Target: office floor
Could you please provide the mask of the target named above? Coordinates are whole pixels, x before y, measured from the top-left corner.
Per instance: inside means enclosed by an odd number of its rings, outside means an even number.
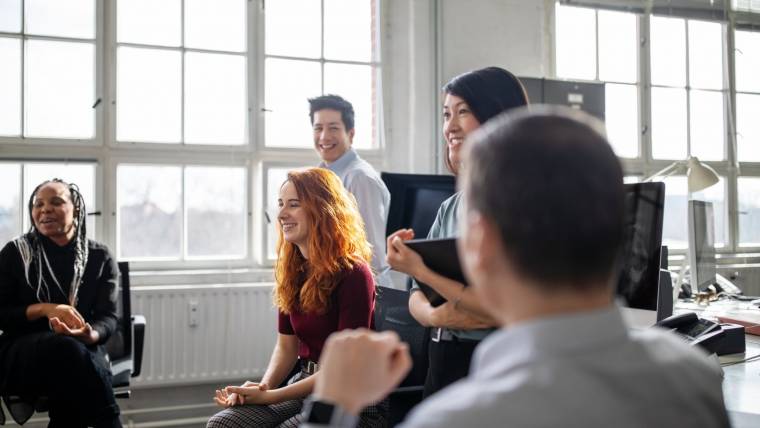
[[[131,398],[118,400],[122,413],[121,419],[124,426],[134,428],[151,428],[166,427],[189,428],[204,428],[209,417],[219,410],[211,399],[214,390],[221,385],[215,384],[203,384],[190,386],[139,389],[133,391]],[[43,428],[47,426],[48,419],[46,414],[36,414],[23,427],[28,428]],[[6,426],[11,427],[18,426],[10,418],[7,408],[5,412],[8,420]]]

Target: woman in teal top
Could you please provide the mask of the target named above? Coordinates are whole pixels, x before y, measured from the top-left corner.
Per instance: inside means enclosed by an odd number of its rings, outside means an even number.
[[[387,260],[391,267],[429,285],[448,301],[437,307],[432,306],[415,282],[409,300],[410,312],[422,325],[432,327],[432,340],[429,347],[429,365],[424,392],[424,396],[428,396],[467,375],[475,345],[496,327],[496,322],[484,311],[472,292],[461,283],[444,277],[428,268],[418,254],[405,245],[403,241],[415,238],[412,229],[401,229],[388,237],[387,248]],[[461,159],[463,147],[469,134],[488,120],[509,109],[526,105],[528,101],[524,87],[516,77],[506,70],[496,67],[488,67],[457,76],[444,86],[443,121],[443,133],[446,144],[445,162],[449,170],[456,176],[462,166]],[[442,203],[427,238],[441,238],[452,237],[457,234],[462,192],[458,192]]]

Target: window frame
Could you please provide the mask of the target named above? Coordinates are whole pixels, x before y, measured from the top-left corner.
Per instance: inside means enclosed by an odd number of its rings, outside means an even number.
[[[736,25],[734,18],[730,18],[720,22],[722,30],[723,72],[723,90],[708,90],[722,93],[724,102],[723,114],[724,118],[724,159],[720,161],[701,161],[715,169],[718,175],[725,180],[726,229],[726,242],[724,246],[715,248],[719,257],[727,260],[738,259],[743,261],[760,259],[760,245],[750,246],[739,244],[738,177],[760,177],[760,162],[747,162],[738,160],[736,150],[736,117],[735,34],[736,30],[751,31]],[[639,156],[632,158],[620,158],[626,176],[647,177],[681,159],[655,159],[652,154],[652,140],[651,127],[652,123],[651,84],[650,27],[651,13],[638,13],[632,11],[637,17],[639,47],[638,52],[638,83],[636,83],[639,99]],[[686,21],[684,27],[686,42],[686,80],[684,88],[686,92],[686,113],[687,153],[691,153],[691,119],[690,105],[691,91],[708,89],[691,87],[689,80],[689,20],[705,20],[695,17],[681,17]],[[596,21],[597,67],[595,82],[608,83],[599,79],[599,56],[598,43],[599,11],[604,9],[568,4],[563,7],[583,7],[595,10]],[[557,48],[556,31],[551,39],[551,74],[559,79],[556,68]],[[554,1],[547,11],[552,28],[556,28],[556,8],[560,1]],[[687,253],[687,249],[670,249],[671,254],[681,258]],[[729,14],[736,16],[748,16],[748,12],[733,11]],[[657,87],[669,87],[658,84]]]
[[[264,89],[265,0],[246,0],[246,49],[245,53],[247,110],[246,142],[241,145],[130,142],[116,140],[117,46],[151,47],[142,44],[117,43],[117,0],[96,1],[95,64],[95,93],[101,100],[95,116],[95,138],[87,141],[53,138],[0,137],[0,162],[95,162],[95,207],[87,207],[91,211],[99,210],[103,214],[95,219],[98,240],[109,246],[115,255],[119,253],[117,210],[117,168],[121,164],[197,166],[217,166],[244,167],[246,177],[246,256],[242,258],[216,258],[173,260],[143,259],[131,261],[133,271],[203,270],[208,272],[253,271],[272,268],[273,262],[266,254],[266,225],[262,214],[265,206],[267,165],[318,165],[319,159],[312,146],[300,148],[265,147]],[[376,114],[376,148],[356,150],[374,165],[380,165],[385,154],[383,119],[381,43],[384,0],[371,0],[376,18],[373,22],[377,61],[373,62],[377,85],[373,102]],[[181,51],[218,52],[219,51],[181,47],[165,47]],[[18,38],[23,38],[23,34],[0,33]],[[183,205],[183,229],[186,223]],[[39,38],[58,39],[39,36],[33,36]]]
[[[105,79],[104,52],[104,24],[101,18],[104,12],[104,1],[94,0],[94,12],[95,28],[94,39],[89,39],[70,37],[27,34],[25,30],[26,10],[26,0],[21,0],[21,33],[0,32],[0,37],[17,39],[21,40],[21,69],[20,132],[19,136],[0,136],[0,148],[15,144],[47,146],[52,147],[62,145],[61,140],[68,147],[94,147],[102,145],[104,141],[103,128],[105,102],[104,91]],[[50,41],[93,44],[94,50],[94,56],[93,60],[95,81],[94,93],[95,97],[93,101],[95,112],[93,134],[93,138],[41,137],[25,137],[26,115],[25,111],[27,94],[26,87],[26,66],[27,44],[28,40]]]

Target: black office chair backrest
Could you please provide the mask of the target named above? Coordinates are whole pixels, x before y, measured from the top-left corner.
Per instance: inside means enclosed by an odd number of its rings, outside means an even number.
[[[111,361],[130,356],[132,352],[132,341],[131,310],[130,287],[129,262],[118,262],[119,276],[119,301],[117,305],[118,324],[116,330],[106,343],[106,347]]]
[[[413,363],[411,371],[399,386],[403,387],[424,385],[428,364],[428,343],[430,339],[430,331],[415,320],[410,313],[408,307],[409,292],[382,286],[378,286],[375,313],[375,324],[377,331],[391,330],[396,332],[409,347]]]

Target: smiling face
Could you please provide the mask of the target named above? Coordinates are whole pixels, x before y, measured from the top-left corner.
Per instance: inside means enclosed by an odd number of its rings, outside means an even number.
[[[64,245],[71,241],[75,233],[74,222],[74,208],[70,191],[67,186],[62,183],[51,182],[44,185],[38,189],[34,197],[32,208],[32,219],[37,230],[43,235],[49,238],[60,245]]]
[[[299,247],[303,256],[307,257],[309,231],[308,216],[305,209],[303,208],[295,187],[289,180],[281,186],[278,201],[279,211],[278,218],[283,234],[283,239],[287,242],[291,243]]]
[[[449,163],[453,166],[455,175],[457,173],[462,162],[462,149],[465,139],[469,134],[480,126],[480,124],[468,105],[462,98],[452,94],[446,94],[443,106],[443,135],[446,140]]]
[[[329,109],[323,109],[314,112],[313,129],[313,135],[315,148],[323,161],[329,164],[340,158],[344,153],[350,149],[355,130],[346,131],[345,124],[343,123],[340,111]]]

